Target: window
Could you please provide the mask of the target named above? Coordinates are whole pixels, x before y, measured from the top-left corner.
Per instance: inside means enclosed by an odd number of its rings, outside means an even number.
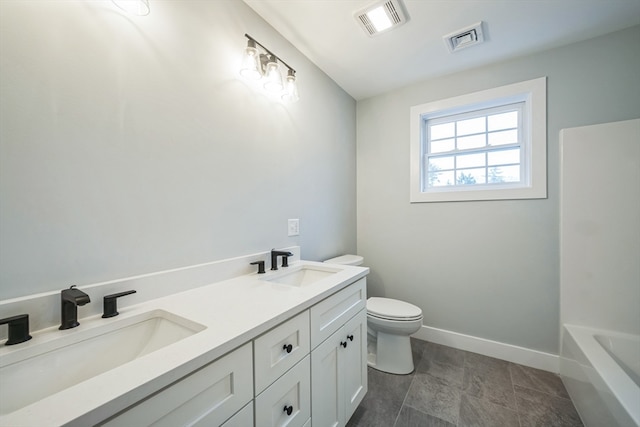
[[[411,202],[424,202],[546,198],[546,77],[444,100],[411,107]]]

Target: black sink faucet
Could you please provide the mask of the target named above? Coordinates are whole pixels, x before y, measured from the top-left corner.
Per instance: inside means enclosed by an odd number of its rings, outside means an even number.
[[[119,315],[117,308],[117,299],[121,297],[136,293],[136,289],[108,295],[104,296],[103,301],[103,313],[102,318],[108,318],[113,317]]]
[[[272,248],[271,253],[271,270],[278,270],[277,261],[277,259],[280,255],[282,258],[282,267],[288,267],[288,257],[293,256],[293,253],[286,251],[278,251]]]
[[[59,328],[61,330],[73,328],[79,326],[79,322],[77,320],[77,306],[82,306],[90,302],[89,296],[85,293],[75,288],[75,285],[61,291],[61,324]]]
[[[4,324],[8,324],[8,338],[4,345],[13,345],[28,341],[32,338],[29,333],[29,317],[27,313],[18,315],[2,319],[0,319],[0,325]]]

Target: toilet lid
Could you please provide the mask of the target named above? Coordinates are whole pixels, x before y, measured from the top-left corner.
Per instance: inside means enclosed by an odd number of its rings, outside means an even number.
[[[357,266],[363,264],[363,257],[361,256],[348,254],[326,260],[325,263],[336,264],[348,265],[352,265]]]
[[[420,308],[416,306],[406,302],[393,299],[376,297],[372,297],[367,300],[367,312],[372,315],[380,318],[404,320],[414,320],[422,317],[422,312]]]

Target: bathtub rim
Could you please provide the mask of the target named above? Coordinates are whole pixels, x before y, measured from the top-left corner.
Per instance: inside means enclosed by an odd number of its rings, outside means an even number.
[[[597,340],[595,335],[608,335],[623,338],[633,337],[637,339],[636,335],[586,326],[567,324],[563,324],[563,334],[568,332],[580,349],[583,355],[597,373],[601,382],[605,384],[609,391],[616,399],[636,425],[640,425],[640,408],[637,403],[640,398],[640,387],[624,371]],[[561,348],[561,357],[565,357],[564,353]],[[607,375],[601,373],[606,371]]]

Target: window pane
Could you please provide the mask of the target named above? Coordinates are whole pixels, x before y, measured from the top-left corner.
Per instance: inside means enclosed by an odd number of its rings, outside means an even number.
[[[451,151],[455,149],[455,139],[444,139],[446,140],[431,141],[430,148],[430,153],[439,153],[444,152]]]
[[[492,131],[506,129],[512,129],[518,127],[518,112],[516,111],[511,112],[499,114],[488,116],[488,131]]]
[[[454,169],[454,156],[446,156],[444,157],[437,157],[429,159],[428,170],[431,171],[437,171],[450,169]]]
[[[430,126],[430,133],[431,131],[430,139],[434,140],[437,139],[451,138],[455,136],[455,127],[453,122],[449,123],[446,123],[438,125]]]
[[[468,169],[460,171],[457,171],[456,179],[456,183],[459,185],[485,184],[485,168],[478,168],[476,169]]]
[[[485,116],[477,118],[465,120],[456,122],[457,128],[457,135],[459,136],[485,132]]]
[[[488,165],[495,165],[516,164],[520,164],[520,151],[519,147],[514,149],[496,151],[492,151],[488,153]]]
[[[489,183],[514,182],[520,182],[520,165],[515,166],[507,166],[495,167],[489,168]]]
[[[477,153],[475,154],[460,155],[456,156],[456,166],[458,169],[462,168],[479,167],[477,166],[485,167],[485,153]]]
[[[489,145],[495,146],[500,145],[518,143],[518,130],[509,130],[507,131],[503,131],[491,133],[488,134],[489,140]]]
[[[454,171],[448,171],[446,172],[428,172],[428,187],[437,187],[454,185]]]
[[[457,139],[457,148],[461,150],[463,149],[467,149],[484,147],[486,144],[486,134],[478,134],[480,135],[475,135],[463,137]]]

